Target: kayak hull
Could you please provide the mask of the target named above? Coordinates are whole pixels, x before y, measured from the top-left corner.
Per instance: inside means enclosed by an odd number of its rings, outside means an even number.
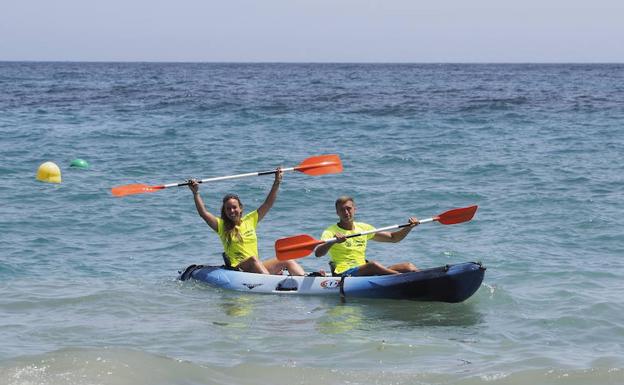
[[[219,266],[189,266],[179,279],[185,280],[191,278],[215,287],[236,291],[271,294],[332,296],[341,297],[400,299],[423,301],[434,301],[455,303],[464,301],[474,294],[481,285],[486,268],[479,263],[468,262],[443,266],[414,272],[391,275],[342,277],[268,275],[236,271]]]

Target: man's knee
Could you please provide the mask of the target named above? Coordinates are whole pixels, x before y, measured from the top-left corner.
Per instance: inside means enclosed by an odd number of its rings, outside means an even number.
[[[376,273],[385,271],[385,267],[381,264],[375,261],[371,261],[367,263],[368,267],[370,270],[369,271]]]

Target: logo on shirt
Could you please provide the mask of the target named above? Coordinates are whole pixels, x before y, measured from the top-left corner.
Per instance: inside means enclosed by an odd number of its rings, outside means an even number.
[[[346,248],[362,248],[366,246],[366,241],[367,240],[359,238],[361,239],[350,239],[346,240],[344,244]]]

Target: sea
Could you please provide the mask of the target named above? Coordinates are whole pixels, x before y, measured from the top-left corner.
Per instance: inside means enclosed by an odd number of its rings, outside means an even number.
[[[389,64],[0,62],[0,385],[55,385],[450,384],[624,384],[624,64]],[[175,187],[149,193],[114,198],[110,188],[137,183],[156,185],[294,167],[312,155],[339,154],[344,172],[318,176],[286,171],[275,205],[258,226],[260,258],[274,257],[274,240],[299,234],[315,237],[337,220],[333,202],[340,195],[354,196],[357,206],[356,220],[379,227],[405,223],[409,217],[428,218],[457,207],[480,206],[472,221],[454,225],[420,224],[400,243],[370,242],[366,256],[385,265],[409,261],[422,268],[479,260],[487,269],[482,285],[470,299],[457,304],[413,301],[238,293],[178,279],[178,272],[191,264],[222,264],[220,240],[195,211],[192,195],[187,187]],[[225,193],[238,193],[247,212],[262,204],[274,180],[269,174],[201,184],[200,191],[209,211],[218,214]],[[35,178],[40,164],[53,161],[61,171],[62,183],[44,183]],[[310,256],[297,259],[307,271],[328,270],[327,259]],[[86,160],[88,168],[70,166],[75,159]]]

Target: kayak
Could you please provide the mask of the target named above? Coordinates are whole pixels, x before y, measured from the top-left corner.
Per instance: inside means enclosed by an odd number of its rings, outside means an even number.
[[[480,262],[467,262],[442,266],[413,272],[390,275],[337,277],[317,275],[301,276],[271,275],[243,272],[220,266],[191,265],[179,276],[181,280],[193,279],[211,286],[234,291],[272,294],[332,296],[343,298],[365,298],[402,299],[421,301],[433,301],[455,303],[464,301],[473,295],[481,285],[486,268]]]

